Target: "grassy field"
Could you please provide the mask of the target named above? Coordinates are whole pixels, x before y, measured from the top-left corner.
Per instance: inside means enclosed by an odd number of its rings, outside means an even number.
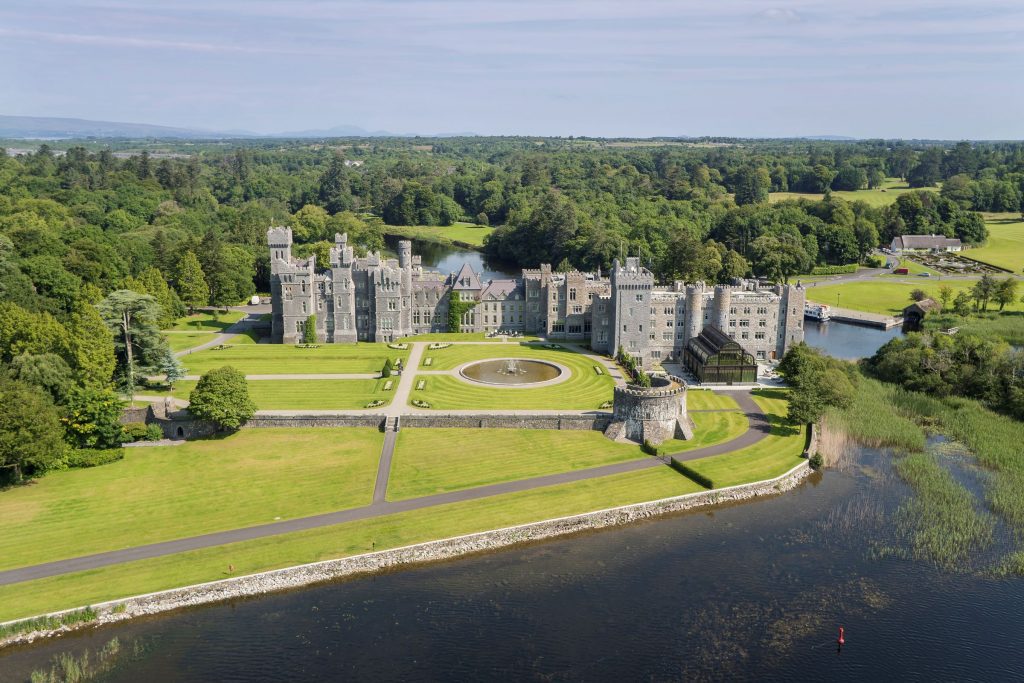
[[[597,431],[527,430],[501,429],[413,429],[402,430],[399,434],[388,489],[388,499],[396,500],[592,467],[621,461],[648,457],[636,445],[613,442]]]
[[[698,389],[691,389],[687,391],[687,406],[688,410],[708,410],[731,409],[739,410],[739,405],[730,395],[723,393],[714,393],[710,390]]]
[[[399,377],[392,377],[392,390],[384,391],[385,379],[359,379],[339,380],[325,379],[303,380],[250,380],[248,384],[250,396],[259,410],[338,410],[363,409],[369,402],[380,399],[389,404],[397,388]],[[176,384],[172,395],[187,400],[197,381],[183,380]]]
[[[848,201],[863,201],[874,207],[885,206],[895,202],[900,195],[913,191],[905,182],[897,178],[887,178],[880,188],[854,191],[833,191],[833,196],[840,197]],[[775,192],[769,195],[769,202],[777,202],[786,200],[803,198],[817,201],[823,199],[823,195],[814,193]],[[926,191],[939,191],[937,187],[917,188]]]
[[[933,276],[940,275],[937,271],[931,269],[921,264],[909,259],[905,258],[901,259],[897,268],[907,268],[909,276],[917,276],[922,273],[928,273]],[[887,273],[886,277],[892,278],[907,277],[906,275],[898,275],[891,273]]]
[[[203,344],[211,341],[217,337],[217,333],[211,332],[171,332],[165,334],[169,346],[172,351],[177,352]]]
[[[989,238],[985,246],[967,250],[962,254],[966,257],[999,267],[1008,269],[1019,274],[1024,267],[1024,224],[1019,213],[1003,213],[1001,214],[986,214],[986,220],[990,233]]]
[[[461,222],[456,222],[449,226],[395,226],[387,225],[383,226],[383,231],[387,234],[396,235],[412,239],[417,239],[445,244],[459,244],[474,247],[482,247],[485,237],[493,231],[491,227]]]
[[[125,459],[101,467],[53,472],[27,486],[0,491],[0,570],[88,554],[370,504],[383,435],[371,428],[248,429],[222,439],[190,442],[181,446],[125,449]]]
[[[220,332],[244,317],[244,313],[237,311],[229,311],[224,313],[199,312],[195,314],[178,319],[171,330],[180,331],[195,331]]]
[[[786,402],[781,391],[754,394],[754,399],[768,415],[772,425],[771,432],[768,436],[751,446],[731,453],[694,460],[685,463],[688,467],[711,480],[717,489],[747,482],[772,478],[787,472],[801,462],[805,441],[804,429],[785,424]]]
[[[234,565],[234,576],[362,553],[463,534],[698,491],[702,488],[665,466],[654,469],[460,503],[323,528],[173,555],[24,583],[0,587],[0,621],[89,603],[228,577],[228,564]]]
[[[513,357],[554,361],[569,368],[572,374],[569,380],[553,386],[530,388],[504,388],[472,383],[450,375],[418,375],[415,381],[426,380],[426,389],[411,391],[410,400],[424,400],[430,403],[432,408],[445,410],[468,409],[570,409],[579,410],[596,409],[603,403],[612,399],[613,380],[605,371],[598,375],[593,368],[598,362],[584,355],[566,349],[554,350],[526,344],[515,345],[473,344],[452,346],[441,350],[424,352],[424,358],[433,358],[432,365],[420,368],[432,370],[450,370],[470,361],[492,358]]]
[[[807,299],[836,307],[838,294],[838,306],[851,309],[887,315],[897,315],[912,302],[909,297],[911,290],[920,289],[937,300],[940,287],[944,284],[952,289],[955,297],[958,292],[970,290],[974,282],[967,280],[952,280],[938,281],[921,278],[920,282],[881,280],[870,280],[831,285],[820,285],[807,288]],[[1024,309],[1019,301],[1007,305],[1006,311],[1019,311]]]
[[[385,343],[362,343],[355,344],[324,344],[318,348],[302,349],[291,345],[275,344],[239,344],[223,350],[206,350],[186,355],[181,359],[190,374],[198,375],[225,365],[231,365],[246,374],[309,374],[372,373],[380,371],[386,358],[407,360],[408,352],[388,348]]]

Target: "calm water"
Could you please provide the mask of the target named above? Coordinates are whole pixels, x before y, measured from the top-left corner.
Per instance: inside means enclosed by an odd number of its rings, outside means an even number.
[[[833,321],[822,323],[805,320],[805,340],[809,346],[815,347],[837,358],[853,360],[871,356],[883,345],[890,340],[903,335],[900,326],[887,330]]]
[[[441,272],[445,274],[458,271],[464,263],[469,263],[480,276],[482,280],[521,276],[521,270],[511,265],[490,261],[481,252],[440,245],[435,243],[413,240],[413,254],[421,255],[424,268]],[[385,239],[388,249],[394,254],[400,237],[386,235]]]
[[[0,654],[0,679],[18,681],[62,651],[95,650],[114,637],[139,649],[140,654],[124,656],[104,681],[491,680],[678,680],[683,679],[778,680],[1021,680],[1024,676],[1019,614],[1024,603],[1024,579],[997,580],[973,573],[951,574],[882,549],[900,546],[892,534],[891,514],[907,492],[890,470],[888,453],[857,449],[846,465],[777,498],[653,520],[632,526],[272,596],[197,609],[75,635]],[[958,478],[974,487],[980,475],[961,458],[943,457]],[[834,641],[837,626],[846,626],[847,645],[838,654]]]

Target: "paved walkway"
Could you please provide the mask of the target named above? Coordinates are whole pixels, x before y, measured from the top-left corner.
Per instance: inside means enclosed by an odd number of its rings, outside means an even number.
[[[238,334],[243,333],[254,327],[260,320],[261,313],[244,310],[246,314],[242,319],[225,329],[212,340],[208,342],[177,352],[174,355],[179,358],[195,352],[201,351],[221,344],[225,344],[230,338]],[[239,307],[232,307],[232,310],[239,310]]]
[[[372,504],[362,507],[122,549],[8,570],[0,572],[0,586],[110,566],[123,563],[312,529],[410,511],[581,481],[664,466],[660,459],[645,458],[596,467],[513,481],[398,501],[386,501],[385,496],[391,462],[389,456],[386,461],[382,456],[378,469]],[[748,393],[734,397],[747,415],[750,427],[744,434],[728,442],[682,452],[673,456],[676,460],[685,461],[726,453],[752,445],[767,435],[769,428],[767,418]],[[397,437],[394,432],[386,432],[384,452],[393,451],[387,447],[388,436]]]

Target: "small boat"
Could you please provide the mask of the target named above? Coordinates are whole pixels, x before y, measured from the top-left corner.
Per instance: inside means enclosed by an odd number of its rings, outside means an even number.
[[[829,321],[831,317],[830,308],[828,305],[805,302],[804,318],[815,320],[821,322],[825,322]]]

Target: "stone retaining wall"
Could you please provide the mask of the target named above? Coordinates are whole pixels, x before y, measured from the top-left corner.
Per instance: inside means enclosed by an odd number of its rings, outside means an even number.
[[[482,414],[478,415],[414,414],[401,416],[401,426],[413,428],[499,428],[522,429],[579,430],[604,430],[611,421],[610,414],[601,413],[590,415],[499,415]]]
[[[588,530],[630,523],[664,514],[781,493],[796,487],[812,471],[805,461],[779,477],[770,480],[669,498],[429,542],[335,560],[331,560],[112,601],[93,606],[99,616],[93,621],[51,630],[17,634],[0,641],[0,646],[23,643],[88,626],[112,623],[141,616],[250,596],[260,595],[379,571],[388,568],[443,560],[463,555],[488,551],[518,544],[562,536]],[[67,610],[45,616],[56,616],[75,610]]]
[[[245,428],[296,427],[367,427],[382,428],[386,416],[377,414],[355,415],[313,415],[281,416],[261,415],[257,414],[245,424]]]

